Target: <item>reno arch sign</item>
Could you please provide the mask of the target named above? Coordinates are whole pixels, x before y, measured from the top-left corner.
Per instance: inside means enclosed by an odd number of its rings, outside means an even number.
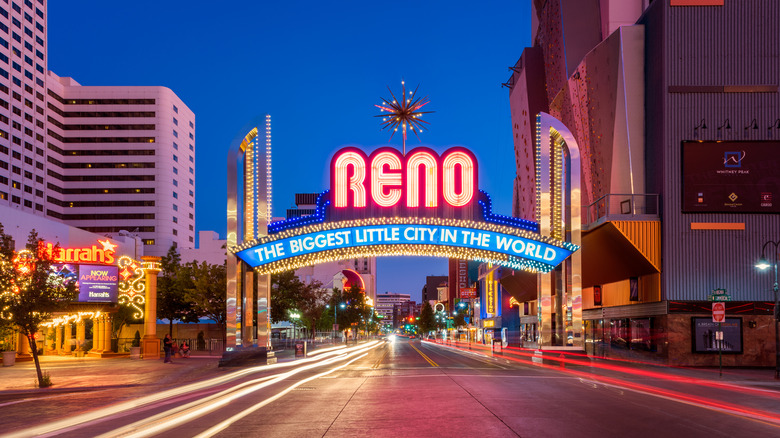
[[[429,148],[414,148],[405,156],[395,149],[384,147],[374,151],[369,157],[358,148],[345,148],[335,154],[331,163],[331,183],[332,205],[335,210],[374,208],[378,209],[387,208],[410,210],[414,213],[433,212],[444,206],[456,209],[471,206],[477,192],[477,160],[470,151],[459,147],[447,149],[441,156]]]
[[[399,255],[422,255],[484,261],[512,268],[547,273],[579,248],[575,245],[539,235],[537,223],[530,221],[493,214],[489,197],[478,189],[478,167],[476,158],[472,152],[462,147],[450,148],[440,154],[428,148],[415,148],[405,155],[391,147],[382,147],[368,154],[353,146],[337,151],[331,161],[330,190],[319,195],[315,215],[269,224],[267,236],[231,249],[236,256],[260,273],[273,273],[327,261],[366,256]]]

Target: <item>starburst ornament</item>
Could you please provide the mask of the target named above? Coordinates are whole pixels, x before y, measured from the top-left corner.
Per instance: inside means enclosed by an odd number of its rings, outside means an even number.
[[[433,111],[420,111],[421,108],[429,103],[428,96],[422,97],[416,97],[417,90],[419,86],[407,94],[404,81],[402,81],[402,97],[399,101],[388,87],[392,100],[382,98],[383,103],[379,105],[374,105],[383,112],[375,117],[383,117],[381,128],[383,130],[388,129],[392,130],[391,139],[400,126],[403,138],[403,152],[405,156],[405,145],[407,137],[407,128],[411,130],[419,140],[418,132],[422,132],[430,123],[421,119],[423,114],[433,113]]]

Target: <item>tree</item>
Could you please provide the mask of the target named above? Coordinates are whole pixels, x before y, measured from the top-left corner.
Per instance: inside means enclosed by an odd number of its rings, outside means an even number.
[[[366,323],[371,315],[371,308],[366,304],[365,295],[358,285],[354,285],[349,289],[344,291],[342,295],[342,302],[347,304],[345,309],[339,308],[339,321],[344,323],[344,327],[355,326],[359,329],[364,328]]]
[[[420,316],[417,322],[420,330],[422,334],[426,334],[434,330],[436,326],[434,318],[434,314],[433,309],[429,302],[425,301],[421,309]]]
[[[271,321],[274,323],[288,321],[290,311],[299,310],[299,306],[305,293],[306,285],[296,276],[294,271],[285,271],[271,276]]]
[[[454,316],[453,317],[453,324],[457,329],[457,327],[461,327],[466,325],[465,318],[466,314],[464,309],[459,309],[461,310],[456,311]]]
[[[39,325],[45,321],[49,320],[54,312],[62,310],[71,302],[76,300],[77,294],[74,283],[65,284],[62,278],[51,273],[51,266],[54,261],[53,256],[60,251],[57,244],[52,252],[38,251],[42,241],[33,228],[28,236],[27,251],[17,253],[12,260],[12,264],[8,264],[8,251],[3,249],[3,272],[10,268],[14,273],[13,284],[10,289],[5,289],[0,296],[0,308],[9,319],[27,339],[35,362],[39,386],[45,386],[39,360],[35,338]],[[7,237],[1,232],[0,242],[7,242]],[[9,274],[5,272],[3,278]]]
[[[225,329],[226,317],[226,297],[225,293],[227,280],[226,265],[212,265],[205,262],[198,264],[196,260],[182,266],[179,272],[180,279],[187,279],[188,286],[184,286],[184,299],[192,304],[196,313],[200,316],[206,317],[214,321],[220,328],[224,340],[226,333]]]
[[[125,325],[142,322],[142,318],[135,318],[134,315],[139,312],[134,308],[128,305],[124,305],[120,304],[117,312],[113,314],[112,325],[113,337],[118,339],[122,329]]]
[[[327,290],[322,288],[322,283],[315,280],[310,283],[304,285],[303,292],[299,306],[311,335],[315,332],[325,312],[328,299],[328,294]]]
[[[178,276],[181,266],[181,259],[174,244],[169,249],[166,255],[161,258],[161,265],[162,271],[157,283],[158,305],[157,314],[158,318],[168,319],[169,323],[169,333],[172,337],[172,328],[174,319],[184,322],[198,322],[198,315],[194,310],[193,305],[185,299],[184,289],[186,288],[187,278]]]

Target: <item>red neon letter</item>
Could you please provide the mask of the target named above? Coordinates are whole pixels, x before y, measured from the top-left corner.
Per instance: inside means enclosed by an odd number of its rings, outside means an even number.
[[[372,159],[371,170],[371,192],[373,200],[376,204],[382,207],[392,207],[400,201],[401,197],[402,174],[400,173],[401,167],[401,160],[395,153],[389,152],[380,152]],[[392,171],[400,171],[392,173],[385,173],[385,165]],[[385,194],[385,187],[399,187],[390,189]]]
[[[354,207],[366,207],[366,193],[364,184],[366,173],[366,164],[362,156],[354,152],[345,152],[336,158],[334,166],[335,178],[335,196],[334,207],[348,207],[348,192],[352,190],[354,198]],[[349,166],[353,166],[353,173],[351,178],[348,177],[348,170]]]
[[[446,202],[454,207],[458,207],[466,205],[472,200],[474,193],[474,164],[472,159],[468,154],[458,151],[453,151],[443,159],[443,196]],[[456,193],[456,166],[460,166],[460,180],[461,182],[460,193]]]
[[[414,153],[410,156],[407,162],[407,208],[419,207],[419,194],[421,190],[419,177],[418,166],[425,166],[425,196],[424,207],[438,207],[437,167],[437,161],[435,157],[429,153],[424,151]]]

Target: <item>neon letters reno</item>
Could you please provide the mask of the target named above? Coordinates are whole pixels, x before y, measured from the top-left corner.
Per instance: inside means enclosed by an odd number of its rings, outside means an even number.
[[[375,207],[382,209],[397,207],[409,209],[438,209],[441,205],[457,208],[471,206],[477,192],[477,161],[473,153],[462,147],[450,148],[440,156],[433,150],[426,148],[417,148],[412,150],[405,156],[395,149],[385,147],[377,149],[369,157],[359,149],[350,147],[337,152],[331,162],[331,193],[332,207],[339,209]]]

